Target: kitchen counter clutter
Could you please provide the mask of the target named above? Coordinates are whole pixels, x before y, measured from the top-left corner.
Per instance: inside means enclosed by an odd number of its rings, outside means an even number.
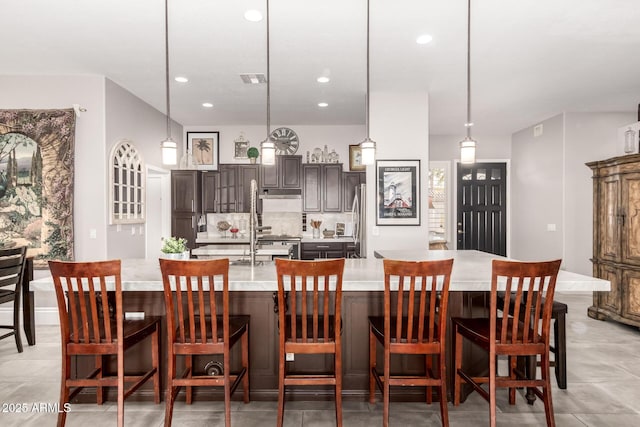
[[[450,285],[450,291],[489,291],[491,283],[491,259],[506,259],[495,255],[477,251],[452,250],[434,251],[419,250],[409,251],[387,251],[381,250],[376,253],[384,258],[412,260],[441,259],[455,258]],[[383,291],[384,287],[383,262],[380,258],[346,259],[343,281],[343,291]],[[162,292],[163,288],[158,260],[126,259],[122,261],[122,285],[124,291],[157,291]],[[256,267],[234,265],[230,266],[229,283],[230,291],[277,291],[275,266],[272,262]],[[556,287],[557,292],[578,291],[609,291],[610,281],[560,270]],[[52,277],[48,276],[31,282],[31,290],[53,290]]]

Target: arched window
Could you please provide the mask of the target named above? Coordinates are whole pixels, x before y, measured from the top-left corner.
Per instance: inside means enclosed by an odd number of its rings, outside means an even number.
[[[110,224],[121,224],[144,223],[146,215],[145,170],[144,163],[141,157],[130,140],[122,140],[115,144],[112,150],[110,158],[111,208]]]

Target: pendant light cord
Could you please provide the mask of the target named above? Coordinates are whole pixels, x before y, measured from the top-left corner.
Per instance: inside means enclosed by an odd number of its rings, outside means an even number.
[[[166,101],[166,109],[167,131],[167,139],[170,140],[171,139],[170,110],[170,99],[169,76],[169,46],[168,23],[168,0],[165,0],[165,65]]]
[[[267,83],[267,111],[266,109],[267,117],[267,142],[270,138],[270,21],[269,4],[269,0],[266,0],[266,24],[267,34],[266,38],[267,44],[267,56],[266,60],[267,68],[267,73],[266,77]]]
[[[471,12],[470,10],[471,6],[471,0],[468,0],[468,8],[467,31],[467,120],[466,125],[467,131],[466,133],[469,140],[471,136],[471,128],[472,124],[471,117],[471,96],[470,57],[470,38]]]
[[[369,124],[370,116],[369,108],[370,88],[370,76],[369,65],[370,57],[369,36],[370,14],[369,0],[367,0],[367,24],[366,28],[367,36],[366,44],[367,48],[366,57],[366,111],[365,123],[366,129],[366,140],[370,140],[370,128]]]

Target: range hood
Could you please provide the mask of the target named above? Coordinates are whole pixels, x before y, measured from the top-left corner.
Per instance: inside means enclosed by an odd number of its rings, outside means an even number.
[[[259,197],[261,199],[301,199],[301,189],[265,189],[263,194],[260,194]]]

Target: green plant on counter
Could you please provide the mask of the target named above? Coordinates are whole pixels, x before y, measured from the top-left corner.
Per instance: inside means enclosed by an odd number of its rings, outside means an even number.
[[[248,158],[257,158],[259,155],[259,150],[255,147],[251,147],[247,150],[247,154]]]
[[[163,245],[161,251],[164,253],[182,253],[187,251],[186,243],[187,245],[187,240],[183,238],[170,237],[168,238],[162,238]]]

